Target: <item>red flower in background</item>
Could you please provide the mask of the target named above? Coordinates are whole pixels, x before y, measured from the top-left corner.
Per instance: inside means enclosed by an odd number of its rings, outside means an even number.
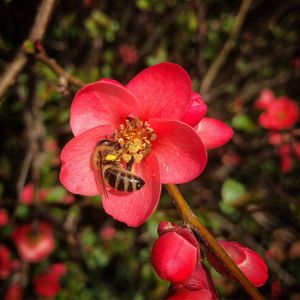
[[[22,300],[23,298],[23,287],[18,283],[13,283],[8,289],[5,295],[5,296],[4,300]]]
[[[47,258],[51,254],[55,247],[55,241],[52,226],[46,223],[38,223],[36,228],[32,225],[22,225],[13,231],[12,237],[15,243],[19,253],[21,257],[25,260],[29,262],[38,262],[43,260]]]
[[[275,98],[273,92],[270,90],[266,89],[262,91],[260,98],[256,101],[255,105],[257,108],[265,110],[259,117],[259,124],[263,127],[268,129],[277,130],[290,129],[299,119],[299,108],[296,102],[289,98],[285,96]]]
[[[34,196],[34,187],[33,183],[28,183],[30,184],[25,185],[21,193],[21,203],[28,205],[32,204]],[[40,191],[39,189],[38,201],[42,202],[46,199],[48,192],[46,189],[41,189]]]
[[[0,279],[6,279],[10,276],[11,272],[12,266],[11,266],[10,253],[9,249],[5,246],[0,244]]]
[[[220,240],[218,242],[227,253],[238,266],[245,275],[252,283],[254,286],[259,287],[265,284],[268,278],[268,269],[265,263],[261,257],[255,252],[239,243],[232,241],[226,241]],[[225,268],[218,260],[213,254],[207,251],[207,258],[210,264],[220,273],[224,276],[230,279],[235,280],[235,279]]]
[[[105,193],[103,181],[99,167],[93,158],[100,156],[95,147],[103,139],[113,140],[121,147],[119,161],[125,167],[129,162],[133,163],[133,172],[145,182],[144,186],[140,189],[131,193],[121,192],[107,186],[108,192],[108,197],[103,197],[102,203],[105,211],[116,219],[125,223],[130,226],[139,226],[152,214],[158,203],[162,183],[182,183],[190,181],[200,175],[206,164],[207,158],[205,145],[210,148],[222,145],[232,137],[232,130],[222,122],[203,119],[205,107],[192,91],[191,79],[185,71],[180,66],[170,63],[163,63],[148,68],[132,79],[126,87],[115,81],[106,79],[86,86],[77,93],[72,103],[70,121],[72,131],[75,136],[64,148],[61,154],[62,165],[60,179],[63,185],[72,193],[90,196]],[[195,129],[186,123],[196,124],[194,109],[202,111],[198,119],[204,123]]]
[[[9,217],[7,212],[6,209],[0,209],[0,227],[7,225],[8,221],[9,221]]]
[[[51,266],[50,266],[48,270],[45,271],[45,272],[34,279],[34,286],[36,294],[41,297],[49,298],[54,297],[58,294],[61,289],[60,281],[61,277],[65,274],[67,270],[65,265],[62,263],[58,263]]]
[[[123,63],[129,65],[134,65],[137,61],[138,56],[138,52],[136,48],[132,46],[124,44],[124,45],[119,46],[118,51]]]

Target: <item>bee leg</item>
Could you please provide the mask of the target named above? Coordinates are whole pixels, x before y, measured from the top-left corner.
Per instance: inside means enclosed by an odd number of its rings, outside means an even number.
[[[132,167],[134,162],[134,160],[132,157],[131,159],[126,165],[126,170],[130,172],[132,171]]]

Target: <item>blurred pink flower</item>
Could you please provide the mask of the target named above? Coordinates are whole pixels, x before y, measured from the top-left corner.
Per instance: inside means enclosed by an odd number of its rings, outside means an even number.
[[[100,234],[101,239],[105,241],[109,241],[110,240],[116,235],[117,231],[117,229],[111,225],[106,225],[105,227],[101,229]]]
[[[255,107],[262,110],[268,109],[268,108],[275,100],[275,96],[272,90],[268,89],[263,89],[260,96],[255,102]]]
[[[268,270],[267,266],[261,257],[255,252],[239,243],[232,241],[228,241],[220,240],[218,242],[238,266],[245,275],[252,283],[254,286],[259,287],[265,284],[268,278]],[[233,280],[235,280],[233,276],[225,268],[213,254],[208,251],[206,253],[209,263],[220,273],[224,276]]]
[[[0,227],[7,225],[9,221],[9,217],[6,209],[0,209]]]
[[[25,185],[21,193],[21,203],[28,205],[32,204],[34,195],[34,187],[33,183],[28,183],[30,184]],[[47,189],[40,189],[39,192],[38,201],[43,202],[46,198],[48,194],[49,193]]]
[[[0,243],[0,279],[6,279],[10,276],[12,268],[11,263],[10,256],[10,252],[8,248],[4,245],[1,245]]]
[[[279,130],[288,129],[295,125],[295,124],[299,119],[299,108],[297,103],[289,98],[284,96],[277,98],[271,102],[268,106],[267,104],[264,112],[260,115],[259,120],[259,124],[263,127],[269,129],[275,130]]]
[[[67,270],[65,264],[61,263],[58,263],[51,265],[44,273],[38,276],[34,279],[34,286],[36,294],[41,297],[50,298],[54,297],[58,294],[61,289],[60,281],[61,277],[65,274]]]
[[[11,284],[6,292],[4,299],[5,300],[22,300],[23,298],[23,288],[20,284],[16,282],[16,283]]]
[[[138,56],[138,52],[136,48],[132,46],[125,44],[121,45],[120,45],[118,49],[118,52],[121,58],[123,63],[127,65],[134,65],[137,61]]]
[[[185,123],[194,123],[194,111],[186,116],[187,111],[192,109],[196,97],[192,92],[191,80],[185,70],[178,65],[170,63],[162,63],[146,69],[130,81],[127,87],[113,80],[106,79],[87,85],[77,93],[72,103],[70,121],[72,131],[75,136],[64,148],[61,154],[62,165],[60,179],[63,185],[72,193],[92,196],[104,193],[104,185],[99,168],[93,160],[96,146],[103,139],[115,139],[118,143],[122,141],[122,163],[126,164],[130,158],[134,161],[133,169],[136,174],[144,180],[145,184],[140,190],[130,193],[120,192],[115,189],[108,188],[108,197],[103,197],[102,202],[105,211],[116,219],[125,223],[130,226],[139,226],[150,216],[157,206],[160,195],[161,183],[182,183],[190,181],[201,174],[206,164],[207,158],[205,145],[209,148],[217,147],[230,139],[232,135],[232,130],[222,122],[206,118],[202,119],[198,128],[194,129]],[[201,113],[204,105],[199,104]],[[185,122],[181,121],[185,115]]]
[[[27,224],[19,226],[12,234],[12,237],[20,255],[23,259],[29,262],[38,262],[43,260],[47,258],[53,251],[55,247],[55,242],[53,230],[51,225],[46,223],[38,223],[36,228],[32,225]]]

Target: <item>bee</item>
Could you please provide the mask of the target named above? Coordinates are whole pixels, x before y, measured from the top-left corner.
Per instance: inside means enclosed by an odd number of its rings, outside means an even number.
[[[102,140],[97,144],[94,156],[94,163],[97,169],[100,170],[102,181],[109,185],[110,187],[119,191],[126,192],[133,192],[141,189],[145,184],[144,180],[132,172],[132,162],[129,162],[126,166],[125,170],[120,160],[121,147],[118,142],[104,139],[106,140]],[[106,190],[104,185],[105,196],[107,196]]]

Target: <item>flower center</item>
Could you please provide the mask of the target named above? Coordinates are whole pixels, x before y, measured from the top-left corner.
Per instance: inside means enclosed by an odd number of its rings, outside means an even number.
[[[142,159],[146,157],[150,153],[151,149],[151,142],[156,139],[156,135],[153,130],[150,126],[148,122],[144,122],[137,118],[127,117],[125,124],[121,124],[119,129],[113,136],[114,140],[120,145],[121,149],[121,157],[126,164],[140,163]]]

